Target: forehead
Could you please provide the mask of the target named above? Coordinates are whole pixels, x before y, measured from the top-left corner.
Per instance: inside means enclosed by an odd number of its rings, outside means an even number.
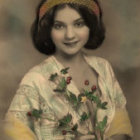
[[[70,7],[67,6],[62,9],[60,9],[56,12],[54,20],[57,21],[55,20],[59,21],[66,22],[71,22],[77,19],[82,18],[80,14],[74,9]]]

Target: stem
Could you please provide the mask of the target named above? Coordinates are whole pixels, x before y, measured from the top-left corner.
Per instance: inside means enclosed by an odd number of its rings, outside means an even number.
[[[100,130],[100,134],[101,140],[104,140],[103,135],[103,134]]]
[[[97,122],[98,124],[97,120],[97,116],[98,106],[95,111],[95,116],[94,120],[95,124],[94,122],[94,127],[96,127]]]

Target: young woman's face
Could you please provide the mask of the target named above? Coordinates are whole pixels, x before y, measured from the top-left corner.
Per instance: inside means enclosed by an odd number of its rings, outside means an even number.
[[[54,24],[51,31],[51,36],[52,40],[56,47],[56,51],[69,55],[73,55],[79,52],[83,46],[87,43],[89,36],[89,29],[85,24],[84,20],[77,11],[67,6],[64,9],[58,10],[55,16],[54,20]]]

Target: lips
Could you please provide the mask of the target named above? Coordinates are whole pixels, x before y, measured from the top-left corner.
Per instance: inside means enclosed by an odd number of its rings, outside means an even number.
[[[76,42],[64,42],[64,44],[68,46],[72,46],[76,44],[78,41],[74,41]]]

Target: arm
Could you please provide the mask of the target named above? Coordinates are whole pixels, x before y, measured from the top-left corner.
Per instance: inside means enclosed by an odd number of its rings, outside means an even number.
[[[128,113],[126,109],[126,100],[124,96],[123,92],[116,78],[112,69],[111,65],[108,63],[107,65],[109,73],[111,76],[110,80],[112,91],[111,91],[113,94],[113,98],[115,105],[115,114],[113,119],[110,125],[110,127],[106,135],[112,139],[110,140],[130,140],[130,136],[131,138],[133,135],[132,127],[131,124]]]
[[[125,135],[115,135],[113,136],[112,136],[110,140],[131,140],[131,138],[129,136]]]
[[[25,139],[32,140],[36,140],[36,136],[33,130],[33,121],[27,116],[27,112],[31,111],[33,108],[37,108],[38,106],[38,95],[36,90],[32,87],[25,85],[21,85],[23,86],[20,86],[11,104],[5,119],[5,123],[4,130],[7,136],[12,139],[15,140],[21,140]]]

